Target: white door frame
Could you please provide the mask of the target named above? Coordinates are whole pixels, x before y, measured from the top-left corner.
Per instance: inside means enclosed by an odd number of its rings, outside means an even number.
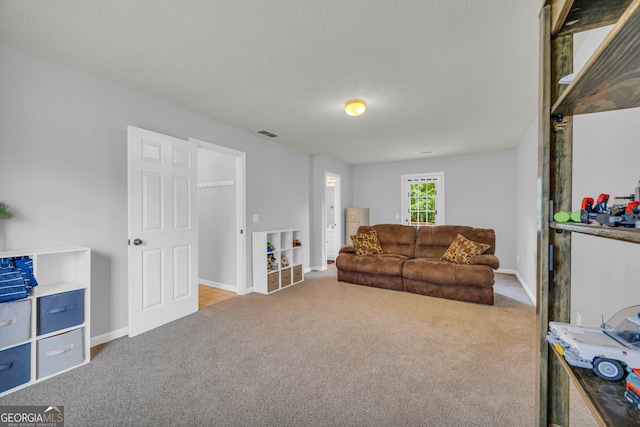
[[[342,225],[341,196],[341,177],[339,174],[328,171],[324,171],[323,192],[323,197],[324,203],[322,203],[322,224],[321,222],[322,229],[321,233],[322,245],[322,256],[321,269],[326,271],[327,267],[326,229],[327,215],[326,217],[327,208],[326,191],[328,178],[331,177],[335,178],[335,206],[336,212],[335,216],[336,224],[336,240],[337,250],[341,245],[342,237]]]
[[[243,295],[248,294],[246,276],[246,261],[247,257],[246,250],[246,153],[226,147],[200,140],[190,138],[189,140],[195,142],[201,148],[233,156],[235,157],[236,164],[235,171],[236,204],[235,208],[236,212],[236,249],[236,273],[237,287],[236,291],[238,295]]]

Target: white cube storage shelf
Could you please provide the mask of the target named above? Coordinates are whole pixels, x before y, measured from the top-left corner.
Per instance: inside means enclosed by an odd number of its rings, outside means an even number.
[[[283,230],[257,231],[252,233],[253,277],[253,291],[264,294],[268,294],[282,289],[290,285],[298,283],[304,280],[303,265],[303,241],[302,230],[294,229],[281,229]],[[269,268],[269,258],[274,260]],[[299,242],[301,245],[294,245],[294,241]],[[283,266],[283,261],[289,263]]]
[[[7,394],[89,362],[90,358],[90,302],[91,250],[85,247],[74,246],[57,248],[0,252],[0,258],[27,256],[33,260],[34,274],[38,284],[27,299],[3,303],[0,303],[0,397]]]

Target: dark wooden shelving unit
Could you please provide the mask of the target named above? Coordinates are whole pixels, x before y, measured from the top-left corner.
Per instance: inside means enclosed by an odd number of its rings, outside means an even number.
[[[571,367],[548,344],[545,339],[549,321],[570,322],[571,306],[571,234],[576,233],[640,244],[640,230],[615,227],[597,226],[575,223],[553,223],[551,210],[571,211],[572,195],[573,115],[640,107],[640,0],[545,0],[540,15],[539,179],[542,185],[539,210],[537,311],[538,353],[537,378],[537,422],[539,426],[569,426],[569,381],[573,381],[597,419],[604,426],[640,425],[640,412],[623,398],[624,382],[610,383],[600,379],[589,370]],[[557,80],[573,72],[573,33],[614,24],[609,34],[570,85],[560,85]]]
[[[640,243],[640,229],[601,226],[576,223],[557,223],[555,222],[550,224],[551,228],[561,231],[566,231],[597,236],[600,237],[635,243]]]
[[[550,347],[557,358],[558,358],[578,389],[590,410],[601,425],[621,427],[628,426],[636,426],[640,425],[640,411],[629,403],[624,396],[625,388],[625,381],[612,382],[604,380],[598,377],[592,370],[583,368],[573,367],[567,364],[563,357],[559,354],[553,346]]]

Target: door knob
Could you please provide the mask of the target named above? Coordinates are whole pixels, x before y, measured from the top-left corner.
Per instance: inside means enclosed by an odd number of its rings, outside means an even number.
[[[144,242],[141,239],[137,238],[133,240],[133,242],[135,246],[141,245]]]

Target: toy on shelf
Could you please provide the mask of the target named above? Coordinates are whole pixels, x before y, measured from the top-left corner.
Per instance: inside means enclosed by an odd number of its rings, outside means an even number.
[[[268,254],[267,259],[267,268],[268,272],[270,272],[278,269],[278,264],[276,261],[276,259],[273,254]]]
[[[568,212],[564,211],[559,211],[555,213],[553,217],[556,222],[561,223],[565,223],[571,220],[571,221],[576,222],[581,222],[581,211]]]
[[[283,269],[289,266],[289,261],[287,257],[285,256],[281,256],[281,265]]]
[[[292,242],[293,247],[297,247],[302,246],[302,244],[300,240],[296,239],[295,238]]]
[[[626,380],[625,391],[624,395],[626,399],[634,405],[638,409],[640,409],[640,369],[633,369],[627,376]]]
[[[617,199],[628,199],[629,203],[615,204],[608,208],[609,194],[600,194],[595,204],[593,198],[584,198],[582,202],[581,216],[581,222],[588,224],[596,224],[613,227],[621,225],[628,228],[635,227],[637,222],[640,221],[640,201],[637,200],[635,193],[628,196],[617,197]]]
[[[273,252],[275,251],[273,250],[275,250],[273,245],[269,242],[267,242],[267,251],[268,253]]]
[[[549,331],[546,338],[549,343],[554,346],[558,353],[563,356],[569,365],[583,368],[592,369],[597,376],[607,381],[617,381],[623,378],[625,374],[625,369],[630,372],[634,369],[640,369],[640,304],[620,310],[599,328],[592,328],[557,322],[549,322]]]

